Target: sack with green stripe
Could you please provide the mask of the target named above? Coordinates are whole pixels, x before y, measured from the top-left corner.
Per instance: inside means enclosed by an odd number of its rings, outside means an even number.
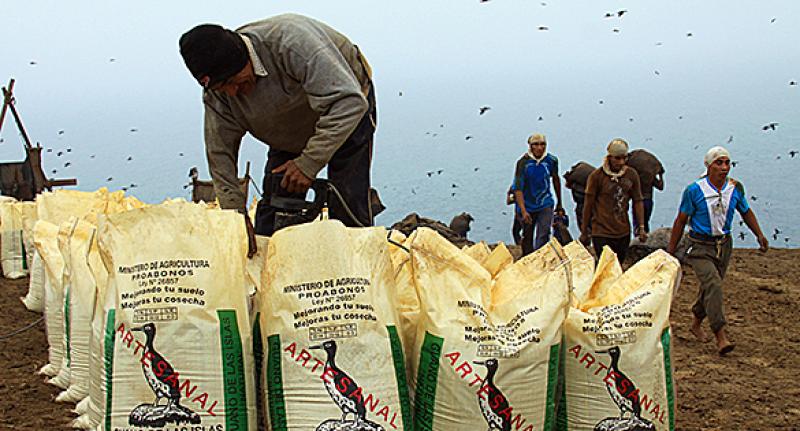
[[[675,417],[675,393],[671,361],[669,316],[673,290],[680,280],[681,269],[678,261],[663,251],[654,252],[623,273],[614,253],[605,247],[592,279],[585,270],[573,272],[574,299],[565,327],[566,338],[564,363],[565,395],[560,406],[558,430],[638,430],[674,430]],[[584,258],[573,257],[573,261],[587,261],[588,252],[583,249]]]
[[[255,429],[256,419],[252,342],[249,324],[247,285],[245,278],[246,234],[241,214],[231,211],[211,210],[199,205],[187,203],[172,203],[137,209],[118,214],[100,215],[97,232],[99,251],[108,272],[107,310],[103,343],[105,382],[105,400],[99,429],[107,431],[151,431],[155,429],[234,431]]]
[[[269,242],[260,301],[266,365],[264,373],[270,430],[341,431],[411,430],[411,421],[402,343],[399,332],[393,269],[390,256],[385,228],[347,228],[340,221],[326,220],[286,228],[276,232]]]
[[[28,271],[22,232],[22,215],[20,203],[15,201],[4,201],[0,203],[0,262],[4,277],[10,279],[17,279],[28,275]]]
[[[568,273],[562,249],[554,240],[534,253],[502,269],[495,277],[478,262],[430,229],[420,228],[409,238],[414,280],[420,304],[413,369],[417,370],[413,382],[415,431],[484,430],[550,430],[554,426],[563,322],[566,317],[569,291]]]

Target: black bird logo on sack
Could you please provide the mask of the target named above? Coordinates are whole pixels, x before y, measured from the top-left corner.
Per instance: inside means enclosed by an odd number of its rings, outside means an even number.
[[[328,419],[317,426],[316,431],[385,431],[381,425],[366,419],[366,393],[361,386],[342,369],[338,367],[335,361],[337,350],[337,343],[333,340],[328,340],[319,345],[308,347],[312,349],[320,349],[325,351],[326,355],[325,367],[322,376],[324,387],[333,401],[342,413],[341,419]],[[347,415],[352,415],[353,419],[348,422]]]
[[[608,368],[606,376],[603,380],[610,397],[620,412],[619,417],[607,417],[595,425],[594,431],[650,431],[655,430],[654,424],[648,420],[641,417],[641,405],[638,390],[632,380],[620,370],[619,366],[621,351],[619,347],[615,346],[606,350],[595,352],[607,354],[611,357],[611,364]],[[626,419],[625,414],[630,414]]]
[[[141,363],[143,374],[149,386],[155,395],[155,399],[152,404],[144,403],[139,405],[130,412],[129,419],[129,425],[156,428],[163,428],[167,423],[182,424],[180,423],[200,424],[201,420],[199,414],[180,404],[181,397],[179,375],[165,357],[160,354],[154,347],[154,342],[156,334],[156,326],[151,322],[140,327],[132,328],[131,331],[143,332],[146,338]],[[166,404],[161,403],[161,399],[166,399]]]
[[[488,425],[488,431],[510,431],[512,420],[512,409],[508,400],[493,381],[499,367],[499,360],[492,358],[484,361],[474,361],[474,364],[486,366],[487,372],[483,384],[478,392],[478,403],[482,414]]]

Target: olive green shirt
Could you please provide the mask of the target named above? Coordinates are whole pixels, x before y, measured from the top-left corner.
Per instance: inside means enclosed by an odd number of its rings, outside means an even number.
[[[220,91],[205,90],[203,97],[205,109],[204,124],[205,144],[209,168],[221,208],[244,210],[246,205],[244,192],[238,187],[237,173],[238,155],[242,137],[247,132],[273,149],[298,154],[294,161],[306,176],[314,178],[353,131],[369,107],[365,96],[371,84],[369,67],[356,46],[344,36],[322,22],[296,14],[284,14],[245,25],[236,30],[245,40],[256,77],[255,88],[248,94],[231,97]]]

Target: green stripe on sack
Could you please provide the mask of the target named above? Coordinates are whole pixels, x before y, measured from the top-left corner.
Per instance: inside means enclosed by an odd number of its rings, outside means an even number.
[[[23,237],[23,233],[20,229],[20,240],[22,252],[22,266],[23,270],[27,270],[28,268],[26,249]]]
[[[556,402],[558,382],[559,382],[559,371],[561,348],[561,344],[557,344],[550,347],[547,375],[547,387],[546,408],[544,425],[542,429],[546,431],[551,430],[553,426],[557,404]]]
[[[560,349],[559,374],[558,378],[559,380],[558,403],[556,409],[556,416],[557,416],[555,429],[559,431],[566,431],[568,428],[567,404],[566,389],[565,363],[566,345],[565,337],[562,337],[562,348]]]
[[[265,423],[264,418],[264,381],[263,370],[264,360],[263,341],[261,337],[260,318],[260,312],[257,312],[254,318],[252,330],[255,374],[255,384],[257,408],[256,409],[258,427]]]
[[[433,423],[435,404],[435,399],[438,381],[438,373],[440,362],[440,358],[442,351],[443,339],[426,332],[420,355],[418,370],[417,374],[414,413],[414,431],[431,431],[433,428]]]
[[[402,344],[395,326],[387,326],[387,331],[388,329],[396,381],[399,395],[403,427],[409,427],[412,422],[409,394],[406,377],[405,363]]]
[[[245,371],[242,344],[235,310],[217,310],[220,323],[221,355],[223,367],[223,377],[225,396],[225,416],[226,428],[243,430],[248,428],[248,416]]]
[[[106,397],[105,420],[105,430],[111,430],[112,397],[113,395],[113,373],[115,330],[115,309],[108,310],[104,341],[104,364],[106,376]]]
[[[661,338],[662,349],[664,358],[665,379],[666,381],[667,399],[669,418],[669,430],[674,431],[675,427],[675,402],[671,360],[670,345],[671,347],[670,336],[670,328],[668,327],[663,332]]]
[[[70,346],[71,342],[70,333],[71,324],[70,309],[71,287],[69,287],[66,291],[64,303],[64,321],[65,337],[66,347],[65,351],[67,363],[67,367],[71,366],[71,361]]]
[[[281,360],[281,343],[279,335],[272,335],[267,338],[268,351],[267,354],[267,364],[266,381],[268,393],[268,406],[270,426],[272,431],[287,431],[286,409],[282,379]]]

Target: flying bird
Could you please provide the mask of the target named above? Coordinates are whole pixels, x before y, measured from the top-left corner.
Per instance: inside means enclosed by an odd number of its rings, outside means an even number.
[[[466,142],[467,141],[474,138],[473,137],[472,135],[467,135],[465,138]]]
[[[614,28],[613,27],[612,32],[617,33],[621,32],[620,31],[618,28]]]
[[[401,98],[403,96],[403,92],[402,91],[398,91],[400,92],[398,93]]]
[[[799,152],[800,154],[800,151],[796,150],[790,150],[789,153],[789,154],[793,159]]]
[[[105,180],[108,182],[113,181],[113,177],[109,177]]]
[[[114,62],[117,60],[114,58],[109,58],[109,62]]]
[[[745,232],[739,232],[739,238],[742,240],[744,240],[746,235]]]
[[[757,201],[758,199],[758,197],[754,195],[752,195],[751,198],[752,201]]]
[[[730,135],[727,140],[728,145],[729,144],[732,143],[734,138],[733,135]]]
[[[737,161],[731,161],[731,165],[732,167],[736,167],[737,166],[739,162]]]
[[[600,101],[597,103],[602,104],[605,102],[603,100],[598,100]]]
[[[660,72],[657,70],[654,71],[655,75],[660,75]]]
[[[37,65],[37,62],[35,61],[31,61],[30,60],[29,65]]]
[[[549,30],[549,27],[545,26],[539,26],[538,29],[540,31],[545,31]]]
[[[437,169],[437,174],[440,175],[443,173],[443,169],[439,169],[438,171]]]
[[[58,157],[62,156],[64,154],[63,151],[58,151],[60,152],[57,152],[56,156],[57,154],[57,158]]]
[[[127,159],[127,161],[132,161],[132,156],[128,156]]]
[[[607,12],[604,16],[604,18],[610,18],[614,17],[614,13],[610,12]]]
[[[58,131],[58,135],[62,135],[64,134],[64,130],[63,129]]]
[[[694,34],[690,32],[685,35],[688,37],[692,37],[693,35]]]
[[[541,116],[539,116],[538,119],[538,121],[543,121],[543,117]]]
[[[789,85],[792,86],[796,86],[797,84],[797,82],[793,80],[789,82]]]
[[[71,167],[71,162],[66,162],[64,165],[65,168],[69,167],[70,165]]]
[[[772,130],[776,130],[776,126],[780,125],[778,124],[780,123],[773,122],[772,123],[768,123],[767,125],[762,126],[762,130],[765,131]]]
[[[71,151],[71,148],[67,148],[66,151],[68,153],[72,152]]]
[[[51,153],[53,151],[52,148],[48,148],[46,151],[46,152]]]
[[[479,167],[475,167],[474,170],[474,172],[477,172],[479,169]]]
[[[772,18],[770,21],[770,23],[774,23],[776,20],[776,18]]]
[[[432,177],[433,171],[430,171],[426,172],[426,173],[429,178]]]
[[[626,12],[627,14],[627,10],[620,10],[617,12],[617,16],[620,17],[622,17]]]
[[[488,106],[484,106],[479,108],[479,115],[483,115],[486,112],[492,108]]]
[[[179,155],[179,157],[184,157],[184,153],[182,152],[180,152]]]
[[[130,132],[136,132],[139,130],[136,128],[132,128],[131,127]]]

